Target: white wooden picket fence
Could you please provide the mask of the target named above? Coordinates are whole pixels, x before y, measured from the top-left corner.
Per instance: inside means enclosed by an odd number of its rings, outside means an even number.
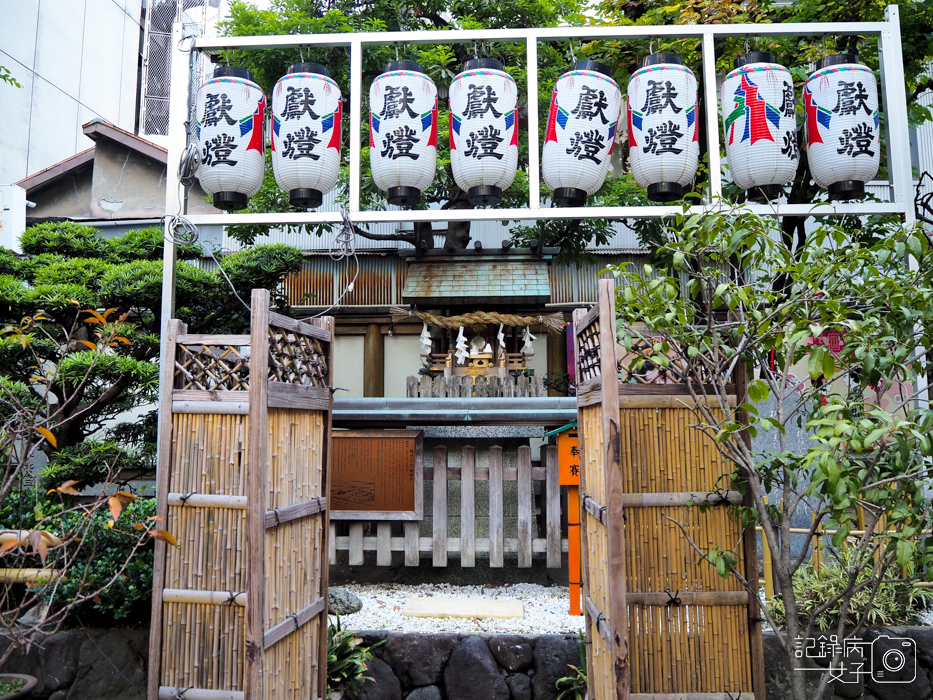
[[[460,467],[448,466],[448,449],[440,445],[432,450],[433,465],[424,467],[425,496],[431,495],[431,536],[421,536],[422,523],[383,521],[339,521],[347,524],[348,534],[338,534],[336,520],[330,523],[330,563],[338,564],[338,553],[348,552],[348,565],[360,566],[367,562],[366,552],[374,552],[376,566],[392,566],[395,552],[404,553],[404,566],[418,566],[423,555],[430,555],[433,566],[443,567],[458,560],[461,567],[476,566],[477,555],[488,555],[489,567],[504,567],[507,555],[516,555],[518,568],[531,568],[537,556],[549,568],[560,568],[562,552],[568,551],[567,539],[561,537],[561,492],[558,484],[557,447],[547,446],[541,449],[541,466],[533,466],[529,446],[520,446],[517,450],[517,467],[504,467],[502,447],[488,448],[488,466],[476,466],[476,450],[472,445],[460,448]],[[540,517],[544,518],[546,537],[536,537],[534,530],[534,481],[544,482]],[[505,501],[507,493],[516,499],[517,526],[516,537],[506,537]],[[476,484],[484,481],[488,482],[488,512],[477,513]],[[476,537],[478,517],[488,518],[488,537]],[[451,482],[459,481],[459,504],[448,499]],[[449,521],[459,519],[459,537],[448,536]],[[506,482],[517,482],[517,489],[505,489]]]

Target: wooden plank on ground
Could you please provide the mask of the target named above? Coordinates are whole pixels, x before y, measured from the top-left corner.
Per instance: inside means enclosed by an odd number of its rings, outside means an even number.
[[[494,446],[489,449],[489,557],[490,567],[503,567],[504,561],[503,543],[504,538],[503,503],[503,456],[501,447]]]
[[[461,453],[461,567],[475,567],[475,482],[474,478],[475,452],[473,446],[463,446]]]
[[[434,541],[432,562],[435,567],[447,566],[447,503],[448,499],[447,468],[447,448],[442,446],[436,446],[433,452],[434,477],[433,482],[433,537]]]

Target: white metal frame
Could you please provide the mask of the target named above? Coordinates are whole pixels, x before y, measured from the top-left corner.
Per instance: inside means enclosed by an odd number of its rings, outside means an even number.
[[[898,6],[887,6],[884,21],[848,23],[745,24],[535,28],[457,31],[434,31],[202,38],[182,41],[181,26],[175,28],[175,54],[172,61],[170,119],[166,192],[166,213],[177,210],[179,181],[176,166],[186,145],[189,93],[187,50],[215,54],[226,49],[241,50],[277,48],[350,47],[351,76],[349,116],[349,214],[356,224],[457,221],[656,218],[682,213],[681,207],[671,205],[547,208],[540,204],[540,137],[538,103],[538,43],[567,40],[604,40],[670,38],[698,38],[702,40],[702,70],[705,101],[705,122],[709,159],[709,202],[692,206],[691,211],[718,210],[722,205],[721,145],[715,58],[715,39],[769,36],[876,36],[881,60],[881,89],[888,133],[905,137],[887,139],[888,169],[892,192],[892,202],[777,204],[749,204],[746,208],[762,215],[901,215],[909,225],[914,222],[912,181],[905,86]],[[528,208],[455,210],[361,211],[362,47],[404,44],[439,44],[505,41],[524,42],[527,48],[527,80],[529,201]],[[269,225],[339,224],[342,220],[340,212],[316,212],[191,215],[187,218],[196,225],[264,224]],[[163,325],[174,311],[174,245],[165,247],[163,287]]]
[[[907,134],[908,126],[898,6],[887,6],[883,22],[788,24],[684,25],[607,27],[571,27],[454,31],[435,31],[203,38],[193,40],[193,50],[215,53],[227,49],[243,50],[276,48],[349,47],[351,61],[349,179],[349,212],[355,223],[565,219],[616,219],[630,217],[660,218],[682,212],[681,207],[666,205],[611,207],[544,208],[540,202],[540,137],[538,108],[537,43],[565,40],[613,40],[639,38],[698,38],[702,40],[702,71],[706,110],[704,115],[709,157],[710,201],[693,209],[716,209],[722,194],[719,112],[714,51],[715,39],[735,37],[848,35],[877,36],[882,67],[881,86],[888,134]],[[456,210],[362,211],[360,205],[362,98],[362,47],[400,44],[438,44],[505,41],[524,42],[527,48],[527,78],[529,207],[525,208]],[[897,214],[912,220],[912,186],[909,143],[905,137],[886,140],[893,202],[881,203],[752,204],[747,208],[760,214],[776,215],[865,214]],[[196,215],[188,218],[197,225],[284,224],[288,225],[341,223],[339,212]],[[169,164],[177,163],[184,145],[183,123],[188,116],[171,111]],[[172,105],[187,104],[187,80],[172,76]],[[187,66],[178,44],[172,66]],[[171,171],[168,178],[169,191],[178,183]]]

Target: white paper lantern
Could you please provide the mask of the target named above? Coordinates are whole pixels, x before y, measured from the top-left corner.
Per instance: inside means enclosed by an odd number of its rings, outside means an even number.
[[[239,210],[246,206],[250,197],[257,193],[262,183],[264,167],[264,145],[263,130],[266,101],[263,92],[246,69],[229,66],[220,66],[215,69],[214,76],[202,85],[197,94],[196,107],[196,133],[201,159],[197,174],[202,189],[213,196],[214,207],[226,210]]]
[[[873,179],[877,173],[880,160],[880,138],[878,93],[875,77],[869,68],[858,63],[855,54],[838,54],[829,56],[819,62],[816,69],[809,77],[804,88],[808,162],[813,179],[819,186],[827,189],[831,200],[855,199],[864,196],[864,183]]]
[[[389,203],[402,206],[413,206],[419,202],[422,192],[432,184],[436,170],[438,114],[437,90],[432,80],[422,72],[421,66],[413,61],[394,61],[387,64],[386,71],[374,80],[370,89],[370,160],[373,178],[377,187],[386,192]]]
[[[682,198],[684,187],[692,183],[696,173],[699,155],[698,131],[697,82],[693,73],[676,54],[660,53],[647,56],[642,62],[642,67],[633,74],[628,87],[628,111],[630,156],[632,173],[639,185],[646,188],[650,200],[661,202],[673,201]]]
[[[476,58],[465,61],[462,72],[455,77],[450,87],[450,140],[452,173],[457,185],[467,193],[469,201],[475,206],[496,204],[500,201],[502,190],[510,186],[514,179],[518,160],[518,122],[517,118],[518,96],[515,81],[504,71],[501,63],[493,59]]]
[[[554,201],[561,206],[583,206],[586,202],[586,197],[596,192],[603,184],[609,169],[616,127],[619,119],[622,99],[619,87],[611,77],[608,66],[594,61],[581,60],[558,80],[553,90],[542,155],[542,171],[544,180],[554,191]]]
[[[748,198],[754,200],[769,200],[780,196],[784,185],[795,177],[799,161],[793,80],[786,68],[775,63],[773,53],[761,51],[747,53],[735,60],[736,68],[726,76],[721,88],[721,108],[728,165],[733,181],[740,187],[748,191]]]
[[[276,84],[273,92],[272,161],[276,182],[282,190],[289,192],[290,203],[299,210],[320,207],[324,194],[333,189],[339,177],[341,141],[342,102],[339,86],[331,79],[327,67],[314,63],[295,63]]]

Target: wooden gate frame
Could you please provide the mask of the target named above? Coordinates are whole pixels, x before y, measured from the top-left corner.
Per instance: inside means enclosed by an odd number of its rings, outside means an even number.
[[[263,665],[273,646],[307,628],[318,642],[316,670],[317,698],[326,697],[327,661],[327,634],[329,451],[332,415],[333,317],[325,317],[306,323],[271,312],[269,290],[252,290],[250,335],[188,335],[184,323],[171,319],[165,339],[167,360],[161,368],[162,395],[159,410],[159,453],[161,457],[157,477],[157,514],[172,532],[171,507],[246,510],[246,533],[236,535],[244,540],[241,568],[245,570],[245,591],[173,590],[165,590],[168,550],[165,541],[155,542],[153,582],[153,622],[150,633],[147,696],[148,700],[258,700],[270,697],[270,688],[263,688]],[[176,603],[245,607],[245,649],[241,690],[214,688],[177,688],[161,685],[165,605],[169,596]],[[173,417],[183,413],[246,416],[246,450],[242,473],[247,496],[171,492],[173,484],[187,465],[174,461]],[[267,509],[265,499],[274,475],[267,446],[270,408],[321,412],[323,425],[320,464],[321,494],[308,500]],[[269,590],[265,585],[268,575],[265,546],[278,527],[309,518],[321,519],[320,545],[309,556],[317,571],[317,584],[312,579],[315,570],[307,571],[312,591],[323,592],[273,625],[266,626]],[[207,360],[194,371],[178,357],[184,352]],[[227,351],[235,362],[228,364],[206,365]]]
[[[625,501],[621,465],[620,407],[618,373],[614,280],[599,280],[597,303],[588,310],[578,309],[573,314],[577,379],[578,420],[581,458],[581,533],[583,537],[583,584],[586,620],[587,664],[589,698],[594,700],[727,700],[730,696],[725,693],[632,694],[630,666],[627,639],[629,625],[625,551]],[[608,610],[601,610],[591,596],[588,561],[591,550],[587,538],[586,521],[588,514],[597,525],[606,528],[608,568]],[[766,699],[761,629],[760,602],[757,595],[748,594],[747,599],[750,665],[753,698]],[[600,405],[605,485],[588,483],[585,462],[587,451],[583,408]],[[612,655],[611,698],[598,697],[594,690],[597,677],[593,639],[595,632],[609,645]],[[742,548],[744,575],[747,581],[758,581],[757,534],[752,525],[744,530]],[[735,387],[739,405],[743,402],[747,389],[747,376],[741,363],[736,370]],[[590,494],[604,488],[605,503],[601,503]],[[749,493],[741,500],[744,506],[754,506]],[[736,414],[743,423],[746,418],[740,409]],[[746,431],[742,437],[750,447],[750,437]]]
[[[581,480],[580,489],[584,610],[586,618],[586,638],[589,648],[593,649],[591,629],[601,636],[610,647],[612,656],[612,686],[618,700],[629,700],[630,674],[627,637],[628,623],[624,527],[610,527],[616,514],[623,518],[621,464],[621,441],[619,423],[619,398],[617,389],[614,283],[610,280],[599,280],[597,304],[587,311],[580,309],[574,311],[574,340],[577,377],[578,424],[581,458]],[[582,408],[594,405],[601,405],[606,503],[600,503],[592,497],[583,457],[587,451]],[[609,610],[600,610],[591,596],[589,576],[589,550],[586,524],[588,514],[607,529],[608,589]],[[595,654],[591,652],[587,656],[587,669],[591,689],[596,675],[594,664]],[[590,690],[593,700],[613,700],[609,698],[596,698]]]

